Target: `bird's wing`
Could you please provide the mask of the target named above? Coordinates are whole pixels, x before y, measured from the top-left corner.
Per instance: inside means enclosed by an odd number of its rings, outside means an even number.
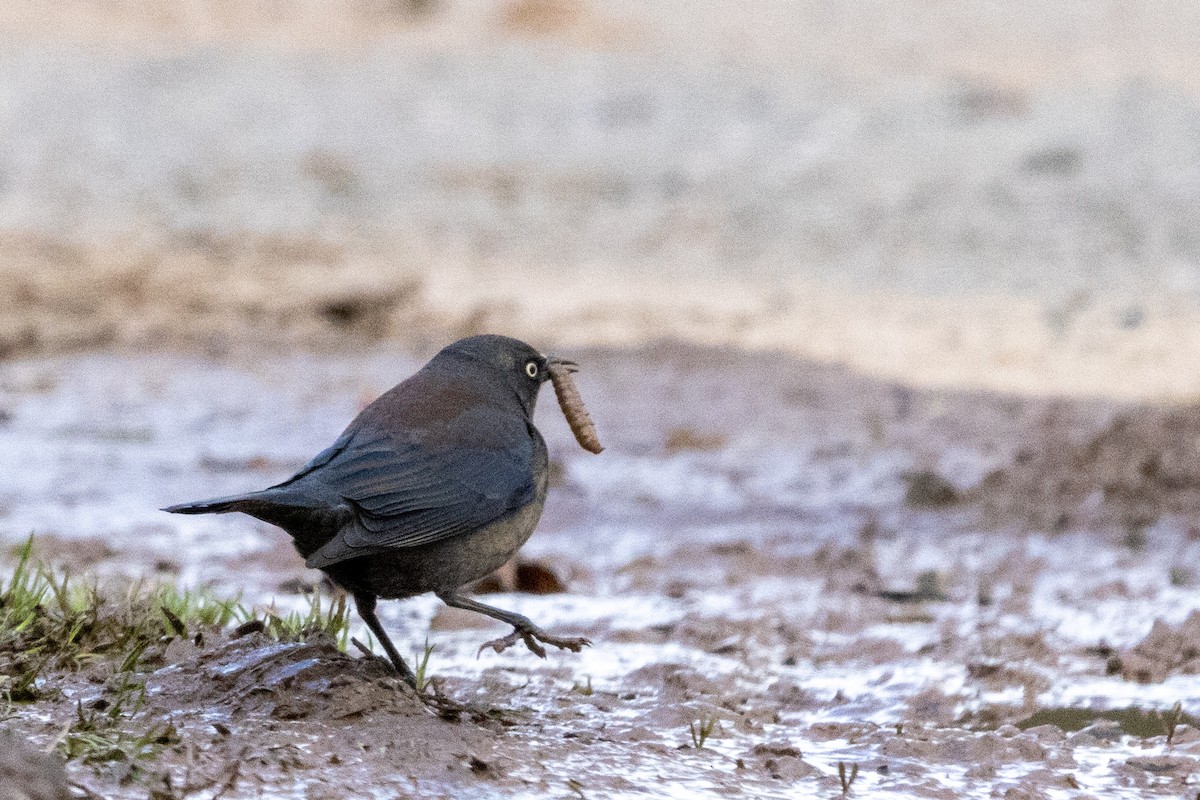
[[[343,528],[334,538],[307,559],[308,566],[319,568],[371,553],[426,544],[473,531],[534,500],[536,492],[533,470],[535,443],[523,418],[518,415],[477,415],[468,411],[439,435],[407,440],[360,430],[351,433],[343,445],[311,470],[312,476],[346,500],[356,510],[356,523]],[[487,435],[463,437],[458,434],[484,423]]]

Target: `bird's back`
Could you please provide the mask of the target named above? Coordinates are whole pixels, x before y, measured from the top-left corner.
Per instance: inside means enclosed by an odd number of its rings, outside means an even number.
[[[536,474],[545,470],[545,444],[520,406],[488,380],[487,372],[440,369],[435,361],[373,402],[358,415],[333,445],[320,453],[288,480],[259,492],[168,508],[175,513],[243,512],[286,530],[310,567],[326,568],[341,562],[387,552],[418,547],[465,535],[516,512],[538,498]]]

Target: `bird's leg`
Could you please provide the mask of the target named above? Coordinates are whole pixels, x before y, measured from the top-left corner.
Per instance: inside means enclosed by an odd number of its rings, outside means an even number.
[[[416,689],[417,685],[416,678],[414,674],[401,657],[395,648],[375,613],[376,595],[363,592],[356,592],[353,594],[359,616],[364,621],[383,647],[395,669],[406,683]]]
[[[513,626],[513,632],[507,636],[486,643],[480,647],[480,652],[489,646],[498,653],[520,640],[524,641],[529,650],[544,659],[547,653],[540,643],[576,652],[591,644],[587,638],[566,638],[553,636],[541,630],[528,618],[514,612],[505,611],[462,596],[456,592],[438,593],[438,597],[449,606],[476,612],[505,622]]]

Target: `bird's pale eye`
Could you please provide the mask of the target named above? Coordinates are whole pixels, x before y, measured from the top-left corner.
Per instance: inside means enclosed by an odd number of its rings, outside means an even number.
[[[525,366],[525,372],[529,378],[536,378],[539,373],[539,367],[536,361],[528,361]]]

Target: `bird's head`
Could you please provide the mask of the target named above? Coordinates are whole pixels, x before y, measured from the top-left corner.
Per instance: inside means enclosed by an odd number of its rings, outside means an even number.
[[[574,371],[576,365],[568,360],[544,355],[526,343],[510,337],[489,334],[469,337],[457,341],[440,351],[430,363],[433,368],[460,364],[474,371],[479,371],[481,377],[497,388],[502,387],[514,394],[528,415],[532,416],[540,388],[549,378],[548,366],[553,363],[561,364]]]

